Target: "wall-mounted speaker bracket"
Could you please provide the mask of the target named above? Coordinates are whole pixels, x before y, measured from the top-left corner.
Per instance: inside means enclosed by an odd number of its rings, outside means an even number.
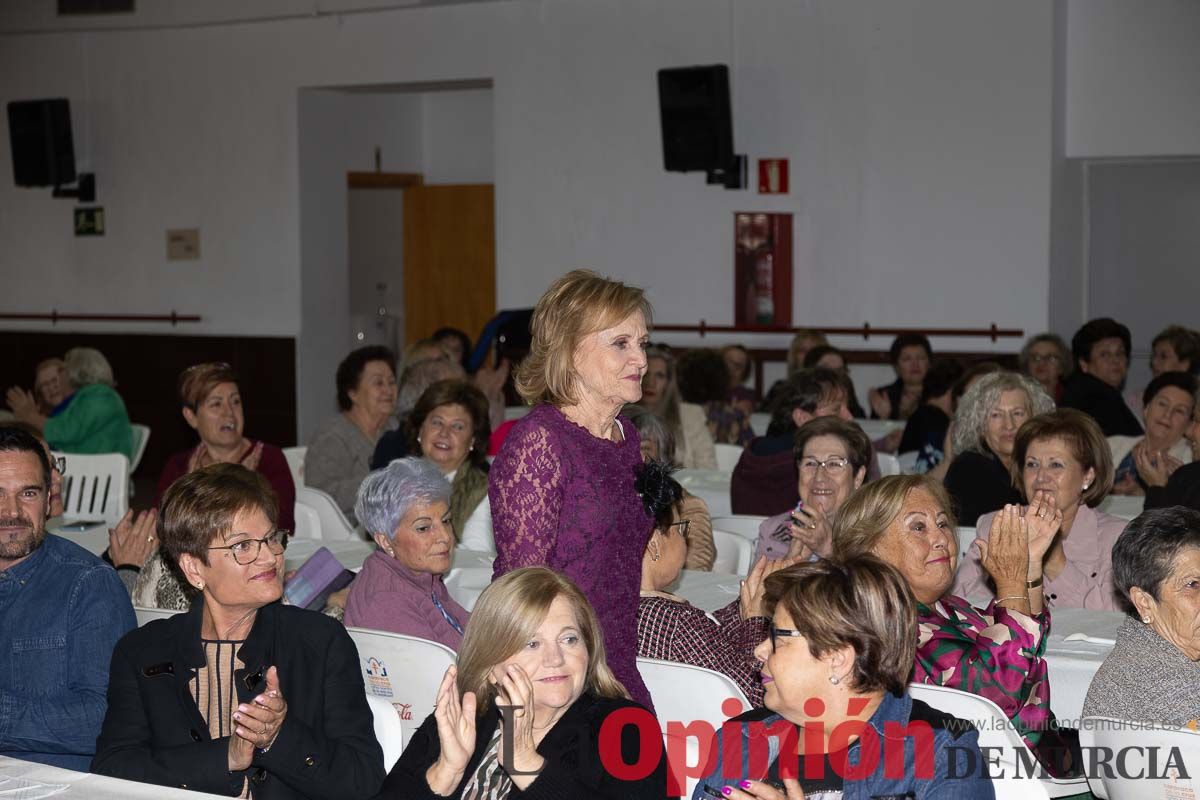
[[[95,177],[93,173],[79,173],[75,187],[69,188],[54,186],[52,196],[56,198],[75,198],[79,204],[95,203]]]
[[[748,160],[745,154],[734,155],[732,162],[725,169],[714,169],[706,171],[706,183],[712,185],[722,185],[727,189],[737,190],[747,188],[747,171]]]

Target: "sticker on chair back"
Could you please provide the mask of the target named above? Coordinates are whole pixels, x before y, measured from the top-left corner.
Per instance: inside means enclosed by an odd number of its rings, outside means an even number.
[[[383,698],[390,698],[395,696],[388,674],[386,666],[382,661],[374,657],[363,658],[366,689],[372,695]]]

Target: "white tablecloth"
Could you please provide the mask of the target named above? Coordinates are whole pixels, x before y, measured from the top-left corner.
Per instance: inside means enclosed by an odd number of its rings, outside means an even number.
[[[704,500],[708,507],[711,516],[727,516],[731,514],[730,485],[731,473],[717,470],[689,469],[678,471],[675,475],[676,480],[690,493]]]
[[[220,798],[224,796],[140,783],[73,771],[31,762],[0,756],[0,798],[48,797],[99,800],[199,800],[206,798]],[[4,792],[7,787],[3,783],[5,778],[29,781],[40,784],[66,785],[65,789],[53,794],[36,793]]]

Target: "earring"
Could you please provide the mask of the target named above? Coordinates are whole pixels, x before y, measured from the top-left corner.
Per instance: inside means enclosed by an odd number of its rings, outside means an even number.
[[[198,583],[197,581],[196,587],[198,590],[203,591],[205,585],[203,581],[199,581]]]
[[[1148,617],[1143,617],[1142,619],[1143,623],[1149,624],[1152,620]]]
[[[837,675],[831,674],[829,677],[829,682],[833,685],[837,685],[841,682]]]
[[[1082,491],[1086,491],[1089,487],[1090,484],[1085,483],[1082,487]]]
[[[650,551],[650,557],[652,561],[658,561],[661,557],[661,551],[657,542],[652,540],[649,544],[651,546]]]

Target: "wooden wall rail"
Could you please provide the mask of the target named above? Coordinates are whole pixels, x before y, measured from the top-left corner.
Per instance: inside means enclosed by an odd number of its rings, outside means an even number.
[[[96,314],[60,312],[53,310],[48,313],[20,313],[0,312],[0,321],[49,321],[53,324],[70,321],[105,322],[168,322],[174,325],[186,322],[201,322],[202,316],[190,314],[180,314],[173,310],[168,314]]]
[[[801,330],[814,330],[833,335],[858,335],[867,341],[873,336],[891,336],[914,333],[930,336],[967,337],[986,337],[994,342],[1001,338],[1024,338],[1024,329],[1001,329],[994,322],[988,328],[921,328],[875,327],[867,323],[857,327],[810,326],[799,328],[777,326],[729,325],[710,325],[704,319],[697,325],[660,324],[656,322],[653,327],[655,332],[696,332],[702,337],[709,333],[764,333],[793,334]]]

